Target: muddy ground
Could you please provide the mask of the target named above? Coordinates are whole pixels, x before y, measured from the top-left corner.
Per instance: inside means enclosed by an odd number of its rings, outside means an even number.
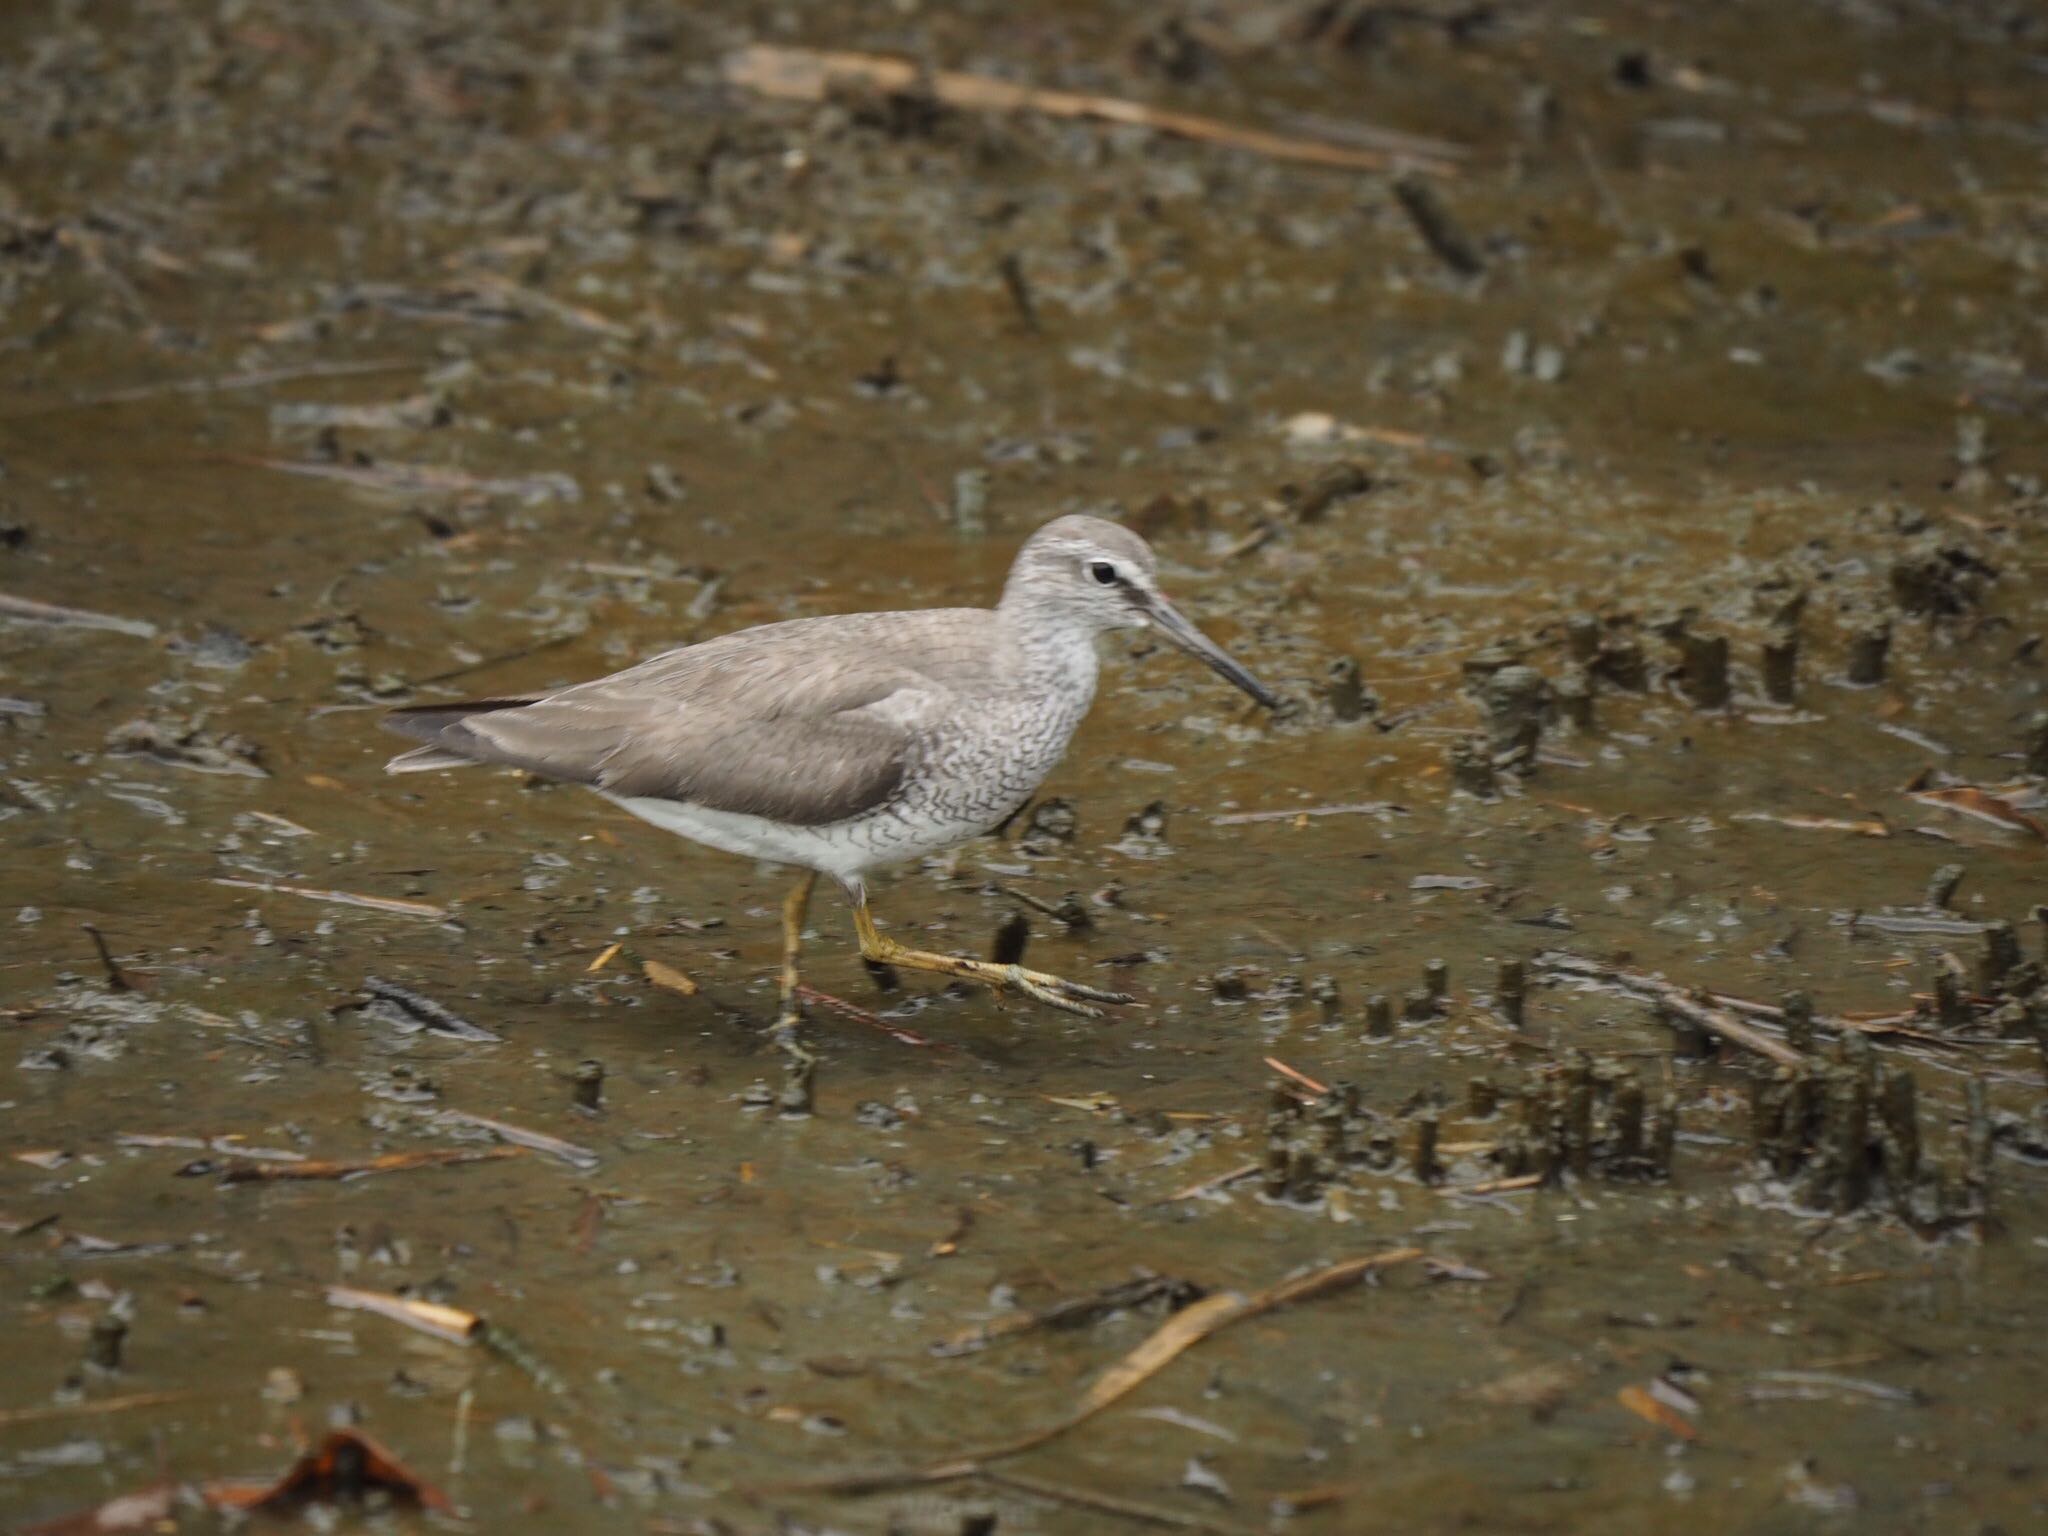
[[[207,1479],[276,1476],[329,1427],[370,1435],[484,1531],[762,1531],[2025,1531],[2043,1521],[2048,1179],[2041,1050],[2048,517],[2048,23],[2002,3],[951,5],[22,3],[0,14],[0,1316],[0,1521],[33,1525],[166,1484],[126,1512],[209,1530]],[[588,796],[499,774],[385,778],[381,707],[575,681],[672,644],[790,615],[990,599],[1021,534],[1070,509],[1143,526],[1186,608],[1295,703],[1271,720],[1177,655],[1120,644],[1047,812],[877,886],[892,931],[972,953],[1021,910],[1036,964],[1142,995],[1100,1024],[863,972],[836,897],[813,909],[815,1114],[765,1108],[781,875],[663,837]],[[720,61],[747,43],[861,49],[1373,151],[1395,130],[1410,172],[1321,168],[1130,126],[949,108],[930,87],[783,101],[725,82]],[[1409,1248],[1370,1283],[1238,1319],[1084,1420],[1084,1392],[1192,1299]],[[1659,1016],[1652,978],[1794,1065]],[[375,1529],[449,1523],[398,1489],[366,1496]],[[953,1477],[799,1489],[793,1483],[966,1459]],[[272,1175],[387,1157],[392,1169],[339,1180]],[[1771,1010],[1799,989],[1822,1016],[1812,1036]],[[399,1317],[337,1307],[333,1285],[380,1294]]]

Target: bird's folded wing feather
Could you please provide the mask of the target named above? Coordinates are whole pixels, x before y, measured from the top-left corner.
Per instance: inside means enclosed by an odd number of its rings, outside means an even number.
[[[432,737],[434,744],[468,758],[522,767],[548,777],[591,786],[620,799],[656,798],[813,827],[844,820],[886,804],[908,773],[916,746],[916,721],[943,705],[943,692],[915,673],[865,670],[857,676],[762,674],[744,668],[726,678],[699,678],[694,688],[652,690],[631,673],[576,687],[527,705],[468,716]]]

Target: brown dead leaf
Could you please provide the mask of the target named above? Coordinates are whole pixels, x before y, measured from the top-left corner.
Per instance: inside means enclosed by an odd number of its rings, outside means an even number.
[[[382,1445],[356,1430],[336,1430],[304,1454],[276,1480],[220,1480],[191,1485],[166,1480],[35,1526],[20,1527],[23,1536],[109,1536],[166,1529],[182,1506],[227,1511],[289,1512],[314,1503],[329,1504],[358,1500],[365,1489],[383,1490],[402,1504],[454,1517],[459,1511],[445,1493],[417,1476]]]
[[[1617,1394],[1617,1400],[1632,1412],[1680,1440],[1689,1442],[1698,1439],[1698,1430],[1683,1414],[1659,1400],[1643,1387],[1632,1384],[1621,1389]]]
[[[315,1502],[324,1503],[355,1496],[363,1489],[374,1488],[390,1492],[398,1501],[443,1514],[456,1514],[456,1507],[442,1491],[417,1476],[382,1445],[358,1430],[333,1430],[274,1481],[227,1481],[204,1484],[201,1496],[214,1507],[247,1510],[284,1511]]]
[[[660,987],[686,997],[695,996],[700,990],[699,984],[684,972],[656,960],[643,960],[642,970],[648,980]]]

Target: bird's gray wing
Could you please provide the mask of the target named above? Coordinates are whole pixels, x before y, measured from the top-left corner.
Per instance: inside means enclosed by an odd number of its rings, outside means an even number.
[[[477,713],[456,704],[394,714],[391,727],[461,759],[520,767],[549,778],[583,784],[620,798],[654,797],[811,827],[844,820],[887,803],[908,773],[917,744],[916,723],[944,704],[928,679],[907,670],[790,665],[762,666],[737,657],[728,666],[709,656],[693,675],[678,678],[672,660],[654,689],[648,671],[637,668],[528,703],[499,702]]]

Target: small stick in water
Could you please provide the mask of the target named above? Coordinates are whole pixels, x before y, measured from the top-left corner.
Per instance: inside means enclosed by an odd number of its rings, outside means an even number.
[[[1430,251],[1448,269],[1459,278],[1474,278],[1484,273],[1485,265],[1472,245],[1430,188],[1413,174],[1397,177],[1393,188],[1397,200]]]
[[[1965,866],[1958,864],[1947,864],[1937,869],[1931,878],[1926,895],[1926,906],[1938,908],[1947,908],[1951,906],[1957,890],[1967,873]]]
[[[1678,1098],[1674,1091],[1667,1090],[1658,1101],[1651,1125],[1648,1172],[1657,1180],[1669,1180],[1672,1172],[1679,1115]]]
[[[1816,1069],[1808,1062],[1792,1070],[1784,1118],[1784,1135],[1780,1143],[1775,1170],[1780,1178],[1789,1178],[1800,1170],[1812,1145],[1821,1104],[1819,1079]]]
[[[1944,960],[1937,963],[1933,979],[1937,1018],[1944,1028],[1961,1028],[1972,1021],[1972,1011],[1963,990],[1962,980],[1952,960]]]
[[[998,270],[1009,298],[1026,329],[1035,333],[1041,328],[1030,284],[1019,256],[1013,252],[1003,254],[998,264]]]
[[[1526,977],[1524,963],[1518,960],[1503,960],[1498,964],[1495,993],[1496,1005],[1503,1019],[1511,1026],[1519,1028],[1523,1025],[1526,1009]]]
[[[1603,644],[1591,669],[1598,678],[1626,691],[1643,692],[1648,687],[1649,667],[1640,642],[1634,639],[1612,638]]]
[[[1476,1120],[1492,1118],[1498,1111],[1500,1103],[1500,1089],[1492,1079],[1483,1075],[1469,1079],[1467,1087],[1467,1118]]]
[[[1990,924],[1984,931],[1982,937],[1984,948],[1979,963],[1978,979],[1980,992],[1995,995],[2002,993],[2007,976],[2022,964],[2023,958],[2016,930],[2009,921],[1999,920]]]
[[[586,1059],[577,1065],[572,1079],[575,1105],[584,1111],[594,1113],[602,1107],[605,1068],[602,1062],[595,1059]]]
[[[1697,708],[1712,710],[1725,709],[1730,699],[1729,665],[1729,641],[1725,635],[1705,635],[1684,629],[1675,637],[1681,653],[1680,687]]]
[[[993,963],[1001,965],[1021,964],[1031,936],[1031,924],[1022,912],[1011,913],[998,927],[991,946],[990,957]]]
[[[1492,755],[1482,737],[1466,736],[1454,741],[1448,749],[1447,757],[1452,777],[1454,792],[1471,796],[1482,801],[1491,802],[1499,799],[1499,790]]]
[[[1415,1116],[1413,1138],[1411,1144],[1411,1167],[1417,1179],[1423,1183],[1433,1185],[1442,1181],[1445,1171],[1438,1155],[1440,1116],[1437,1110],[1430,1108],[1420,1112]]]
[[[1386,1039],[1394,1035],[1394,1021],[1391,1000],[1384,994],[1373,994],[1366,1001],[1366,1036],[1371,1039]]]
[[[1583,666],[1572,670],[1554,687],[1553,697],[1558,713],[1577,733],[1590,734],[1596,729],[1595,692],[1591,675]]]
[[[1696,1061],[1705,1059],[1710,1053],[1710,1036],[1696,1019],[1674,1014],[1660,1002],[1653,1006],[1671,1031],[1673,1053],[1678,1059]]]
[[[1786,1041],[1795,1050],[1803,1054],[1813,1049],[1815,1009],[1810,995],[1803,991],[1795,990],[1785,993],[1781,1001],[1781,1015]]]
[[[1338,1085],[1322,1098],[1316,1107],[1316,1118],[1320,1141],[1320,1153],[1329,1172],[1341,1169],[1349,1160],[1349,1119],[1347,1096],[1355,1097],[1355,1088],[1347,1095],[1348,1085]]]
[[[89,1364],[97,1370],[112,1373],[120,1371],[128,1325],[120,1316],[110,1312],[94,1319],[88,1337],[87,1359]]]
[[[1333,1027],[1341,1022],[1341,993],[1337,982],[1332,976],[1320,975],[1312,980],[1309,987],[1309,997],[1318,1007],[1324,1027]]]
[[[1831,1197],[1825,1204],[1839,1215],[1859,1210],[1867,1199],[1870,1095],[1866,1078],[1852,1066],[1843,1065],[1827,1073],[1826,1095],[1827,1119],[1827,1166],[1832,1176],[1832,1188],[1824,1192]]]
[[[1789,1068],[1777,1067],[1768,1076],[1758,1075],[1751,1078],[1751,1133],[1753,1154],[1761,1161],[1775,1166],[1780,1160],[1793,1073]]]
[[[81,928],[88,934],[96,949],[107,978],[109,989],[116,992],[125,992],[133,990],[132,984],[125,975],[112,954],[105,938],[97,926],[91,923],[81,923]]]
[[[1862,627],[1851,637],[1846,681],[1855,686],[1876,686],[1884,681],[1892,628],[1887,620],[1876,620]]]
[[[1520,1122],[1519,1153],[1512,1161],[1511,1172],[1534,1174],[1547,1183],[1552,1177],[1558,1164],[1558,1124],[1560,1117],[1553,1102],[1549,1083],[1539,1080],[1524,1083],[1519,1097]]]
[[[1367,712],[1366,696],[1357,662],[1348,656],[1340,656],[1329,664],[1322,692],[1334,718],[1342,722],[1356,722]]]
[[[1583,1052],[1574,1052],[1566,1064],[1562,1080],[1562,1112],[1557,1121],[1567,1168],[1576,1177],[1584,1178],[1590,1173],[1593,1149],[1594,1072],[1590,1061]]]
[[[1292,1168],[1292,1134],[1298,1115],[1298,1103],[1281,1080],[1275,1079],[1270,1088],[1272,1103],[1266,1118],[1266,1144],[1262,1167],[1262,1192],[1270,1199],[1280,1199],[1286,1196]]]
[[[1982,1076],[1972,1076],[1966,1086],[1966,1120],[1964,1138],[1964,1185],[1970,1198],[1971,1212],[1980,1222],[1989,1214],[1991,1202],[1991,1177],[1993,1130],[1989,1109],[1988,1088]]]
[[[1602,642],[1602,627],[1598,617],[1581,613],[1568,621],[1566,635],[1568,652],[1572,660],[1582,666],[1590,665],[1599,655]]]
[[[1644,1145],[1645,1091],[1635,1073],[1623,1071],[1615,1080],[1612,1103],[1613,1160],[1625,1169],[1636,1167],[1642,1158]]]
[[[1534,772],[1544,717],[1550,707],[1551,691],[1547,679],[1535,668],[1517,664],[1502,666],[1485,679],[1479,694],[1487,719],[1488,743],[1494,763],[1524,775]]]
[[[1763,645],[1760,670],[1766,696],[1773,704],[1788,705],[1795,703],[1797,695],[1797,675],[1800,641],[1796,630],[1785,628],[1778,631]]]
[[[1903,1200],[1910,1191],[1920,1169],[1920,1148],[1917,1113],[1917,1082],[1910,1070],[1895,1066],[1885,1074],[1878,1100],[1878,1113],[1883,1129],[1885,1173],[1896,1201]]]

